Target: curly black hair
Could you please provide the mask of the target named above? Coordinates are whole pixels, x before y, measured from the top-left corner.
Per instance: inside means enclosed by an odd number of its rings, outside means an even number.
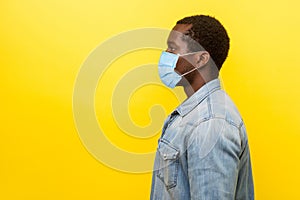
[[[186,17],[178,21],[177,20],[177,24],[192,24],[191,29],[184,35],[187,36],[184,40],[188,40],[189,37],[188,48],[192,51],[198,51],[203,49],[199,49],[199,45],[205,49],[210,55],[214,62],[220,71],[222,66],[228,55],[229,47],[229,43],[230,39],[224,27],[218,20],[213,17],[204,15],[196,15],[194,16]],[[195,42],[199,44],[195,45]]]

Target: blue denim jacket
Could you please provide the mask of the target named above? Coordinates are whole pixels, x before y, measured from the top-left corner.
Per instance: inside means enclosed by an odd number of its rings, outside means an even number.
[[[218,78],[207,83],[178,107],[166,120],[159,141],[155,160],[152,180],[151,199],[156,200],[167,200],[171,199],[182,200],[196,199],[211,200],[231,200],[235,199],[244,200],[250,200],[254,199],[254,193],[250,155],[245,127],[240,115],[236,107],[224,91],[220,89],[220,82]]]

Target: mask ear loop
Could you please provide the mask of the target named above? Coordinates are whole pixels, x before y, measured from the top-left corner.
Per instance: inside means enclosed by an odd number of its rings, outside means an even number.
[[[204,52],[202,49],[201,51],[191,52],[183,54],[181,54],[177,53],[176,55],[180,56],[184,56],[194,54],[200,52]]]
[[[195,68],[189,71],[184,73],[185,74],[183,74],[179,76],[183,77],[188,74],[198,69],[199,68]]]
[[[191,70],[187,72],[186,72],[179,76],[183,77],[188,74],[203,67],[203,66],[199,67],[193,67],[195,68]],[[204,52],[202,51],[196,51],[198,52],[193,52],[180,55],[181,54],[177,54],[177,55],[182,56],[188,55],[200,52]]]

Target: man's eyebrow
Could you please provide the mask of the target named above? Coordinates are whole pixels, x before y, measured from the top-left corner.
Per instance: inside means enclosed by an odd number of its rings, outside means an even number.
[[[175,42],[171,41],[167,41],[167,45],[173,45],[178,46]]]

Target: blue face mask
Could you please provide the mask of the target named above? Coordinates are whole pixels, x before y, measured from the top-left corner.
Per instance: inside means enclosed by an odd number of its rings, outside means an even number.
[[[159,75],[161,80],[167,87],[174,88],[182,78],[184,76],[188,74],[197,69],[198,68],[195,68],[181,75],[180,75],[173,70],[176,68],[176,65],[179,58],[179,56],[183,56],[191,54],[196,53],[196,52],[189,53],[180,55],[167,52],[163,51],[160,57],[159,64],[158,62],[158,67]]]

